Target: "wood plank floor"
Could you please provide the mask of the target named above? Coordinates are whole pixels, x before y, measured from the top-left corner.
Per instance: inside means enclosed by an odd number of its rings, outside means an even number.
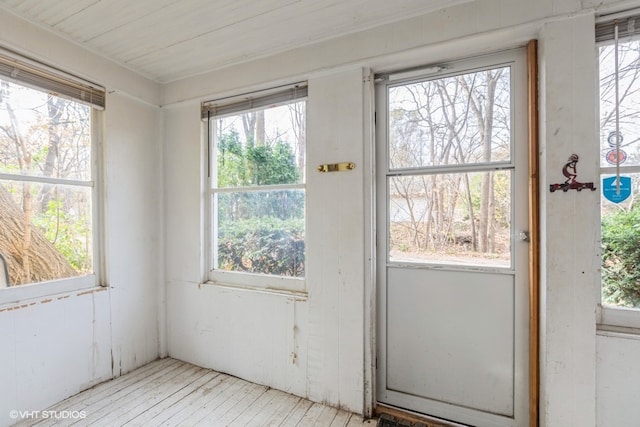
[[[168,358],[155,361],[119,378],[103,383],[69,398],[47,409],[64,417],[65,411],[75,412],[75,417],[24,420],[15,425],[20,426],[154,426],[283,426],[372,427],[377,424],[377,420],[366,420],[357,415],[306,400],[268,387],[255,384],[230,376],[173,359]],[[83,419],[77,416],[80,412],[86,415]]]

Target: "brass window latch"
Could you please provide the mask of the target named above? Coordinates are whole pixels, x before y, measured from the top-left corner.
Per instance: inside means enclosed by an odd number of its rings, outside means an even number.
[[[323,164],[317,167],[318,172],[325,173],[327,172],[346,171],[355,169],[356,165],[352,162],[340,162],[342,163],[328,164]]]

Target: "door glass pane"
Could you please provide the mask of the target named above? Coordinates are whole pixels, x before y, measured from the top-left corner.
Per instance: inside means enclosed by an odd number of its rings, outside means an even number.
[[[402,176],[388,178],[389,210],[389,260],[399,262],[477,265],[511,267],[511,193],[512,171],[504,171]]]
[[[496,161],[509,161],[511,156],[510,125],[511,104],[510,91],[510,66],[459,75],[388,88],[389,128],[388,142],[389,146],[389,169],[486,163]]]

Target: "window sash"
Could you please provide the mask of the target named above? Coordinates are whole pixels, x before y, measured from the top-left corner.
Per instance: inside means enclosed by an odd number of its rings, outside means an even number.
[[[64,178],[47,177],[35,175],[31,175],[7,173],[0,173],[0,181],[7,180],[23,182],[30,182],[57,185],[85,187],[93,187],[93,181],[76,180],[62,179]]]
[[[600,305],[597,312],[599,324],[604,327],[609,326],[627,328],[631,328],[640,331],[640,313],[638,309],[634,309],[623,307],[619,307],[604,305]]]
[[[249,192],[272,191],[286,190],[305,189],[305,183],[299,183],[297,184],[287,184],[265,185],[259,186],[261,185],[238,187],[217,187],[211,188],[211,194],[220,193],[232,193]]]
[[[0,54],[0,76],[7,79],[31,88],[42,90],[48,93],[72,99],[99,109],[105,109],[106,89],[98,85],[81,79],[40,63],[22,57],[4,50]]]
[[[0,183],[9,181],[20,182],[30,182],[36,184],[90,189],[91,219],[91,244],[89,250],[91,254],[92,266],[92,271],[82,275],[17,285],[4,288],[0,292],[0,304],[13,303],[26,299],[44,297],[53,294],[104,286],[103,269],[104,262],[101,242],[103,237],[103,213],[101,209],[101,180],[99,179],[101,168],[99,157],[102,135],[102,108],[98,108],[95,104],[91,104],[90,115],[90,140],[91,148],[90,175],[88,180],[74,179],[68,179],[35,175],[27,175],[19,173],[0,173]],[[19,78],[8,78],[0,73],[0,78],[12,81],[16,84],[29,88],[42,91],[43,86],[26,83]],[[90,104],[71,96],[63,96],[59,93],[48,92],[49,94],[84,104]],[[43,69],[42,74],[47,76],[47,71]],[[0,52],[0,64],[1,64],[3,56]]]
[[[206,228],[207,232],[207,267],[206,278],[210,284],[239,288],[256,289],[277,293],[296,294],[306,292],[306,279],[302,277],[284,276],[273,274],[252,273],[241,271],[229,271],[216,268],[217,264],[217,214],[215,204],[216,195],[227,193],[269,192],[287,190],[303,190],[306,199],[306,182],[279,184],[218,187],[216,175],[214,171],[216,160],[212,128],[217,119],[263,110],[270,108],[302,101],[308,97],[307,82],[302,82],[258,92],[254,92],[205,102],[201,103],[201,116],[207,129],[204,137],[207,141],[208,148],[207,153],[208,176],[207,181],[209,189],[207,205],[208,211]]]
[[[595,32],[596,42],[599,46],[613,44],[615,37],[615,26],[618,25],[618,37],[619,41],[623,42],[640,37],[640,14],[637,10],[635,14],[628,12],[601,17],[596,23]],[[616,327],[638,329],[640,328],[640,309],[619,306],[607,305],[602,303],[602,288],[603,284],[600,280],[600,302],[598,305],[597,322],[601,328]],[[640,165],[618,165],[618,167],[604,166],[599,167],[601,181],[603,176],[619,173],[624,174],[635,173],[640,172]],[[599,56],[599,49],[597,49],[595,54]],[[600,141],[598,141],[598,150],[600,150]],[[600,97],[597,104],[600,105]],[[598,85],[600,78],[598,77]]]
[[[628,12],[612,15],[604,16],[600,18],[596,24],[595,31],[595,38],[597,43],[613,40],[614,38],[615,26],[618,25],[618,35],[619,39],[622,39],[636,36],[640,36],[640,13],[635,10],[635,14],[632,12]]]
[[[201,119],[217,118],[238,113],[247,112],[264,109],[267,107],[289,103],[306,98],[308,94],[308,90],[306,82],[301,82],[264,91],[248,93],[236,96],[203,102],[201,108]]]

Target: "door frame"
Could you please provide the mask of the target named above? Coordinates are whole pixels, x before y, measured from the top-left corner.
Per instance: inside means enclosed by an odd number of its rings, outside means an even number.
[[[529,169],[528,190],[529,204],[528,215],[530,243],[529,248],[529,379],[529,427],[539,427],[540,365],[539,313],[540,309],[540,246],[539,167],[538,58],[537,39],[531,39],[523,46],[526,50],[526,80]],[[368,180],[365,202],[369,209],[369,214],[364,218],[365,234],[365,247],[370,249],[366,254],[366,283],[364,296],[365,312],[364,399],[363,412],[365,416],[374,416],[377,412],[377,367],[378,351],[377,338],[378,318],[377,295],[377,221],[376,214],[377,210],[376,133],[376,104],[374,71],[368,69],[363,80],[364,88],[363,103],[367,112],[364,123],[365,137],[364,152],[366,183]]]
[[[538,427],[539,423],[540,364],[539,357],[540,340],[539,335],[540,285],[540,230],[539,173],[539,122],[538,107],[539,103],[538,94],[538,57],[537,40],[533,39],[526,44],[527,65],[527,87],[529,170],[529,236],[530,240],[529,253],[529,421],[530,427]]]

